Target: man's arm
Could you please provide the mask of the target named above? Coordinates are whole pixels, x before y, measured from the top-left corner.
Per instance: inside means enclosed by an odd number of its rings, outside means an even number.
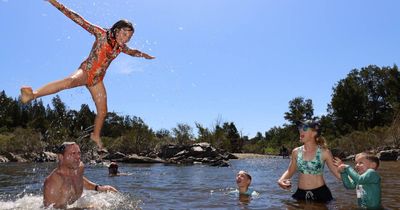
[[[56,0],[46,0],[48,1],[55,7],[65,15],[79,25],[90,33],[97,36],[98,35],[102,32],[100,31],[105,31],[102,28],[93,24],[92,24],[86,20],[77,13],[70,9],[66,7],[62,4],[60,3]]]
[[[83,180],[84,188],[88,190],[94,190],[102,192],[107,192],[109,191],[114,192],[118,192],[115,188],[109,185],[103,185],[105,186],[99,185],[98,185],[92,182],[85,177],[83,177]]]
[[[155,57],[149,55],[138,50],[129,48],[129,47],[125,45],[122,49],[122,52],[131,56],[138,57],[142,57],[148,59],[154,59]]]

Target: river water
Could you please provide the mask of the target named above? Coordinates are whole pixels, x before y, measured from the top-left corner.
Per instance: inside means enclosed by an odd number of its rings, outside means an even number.
[[[286,169],[289,163],[289,159],[273,158],[260,158],[256,159],[242,159],[230,161],[231,166],[222,168],[199,165],[184,166],[157,164],[120,164],[120,171],[130,174],[126,176],[108,177],[107,167],[102,165],[86,165],[85,176],[96,183],[113,185],[121,192],[117,193],[100,193],[93,191],[84,191],[83,197],[69,207],[75,209],[213,209],[341,209],[345,210],[356,209],[356,193],[352,190],[346,190],[341,183],[334,178],[325,166],[325,178],[328,186],[331,190],[335,200],[328,204],[299,203],[292,199],[291,195],[295,189],[291,191],[286,191],[279,188],[276,181]],[[56,163],[2,163],[0,167],[0,209],[43,209],[42,188],[43,179],[55,168]],[[400,161],[395,162],[382,162],[378,171],[382,178],[382,203],[386,209],[400,209]],[[253,176],[252,188],[260,194],[247,201],[240,199],[234,191],[236,186],[235,175],[240,170],[247,170]],[[297,183],[296,175],[293,179],[293,183]]]

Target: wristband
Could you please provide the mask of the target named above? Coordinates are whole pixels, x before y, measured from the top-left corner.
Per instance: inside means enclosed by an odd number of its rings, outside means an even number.
[[[95,191],[98,191],[98,187],[102,185],[96,185],[95,187]]]

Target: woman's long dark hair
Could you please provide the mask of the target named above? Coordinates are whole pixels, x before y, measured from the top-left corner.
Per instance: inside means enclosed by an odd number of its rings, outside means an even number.
[[[133,24],[129,21],[125,19],[123,19],[118,21],[109,29],[108,33],[110,33],[110,35],[114,40],[115,38],[115,34],[117,29],[128,28],[134,33],[134,29]]]

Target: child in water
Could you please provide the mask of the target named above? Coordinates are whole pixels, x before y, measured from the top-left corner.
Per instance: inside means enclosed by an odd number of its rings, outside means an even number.
[[[239,195],[241,196],[245,196],[249,197],[250,196],[255,196],[259,194],[256,191],[252,190],[249,189],[252,179],[251,175],[247,172],[242,170],[243,171],[239,171],[236,176],[236,181],[238,189]]]
[[[100,152],[103,147],[100,135],[101,131],[107,112],[107,98],[106,89],[103,80],[108,67],[113,60],[122,52],[131,56],[138,57],[142,57],[148,59],[156,58],[138,50],[129,48],[126,44],[133,37],[134,29],[132,23],[126,20],[119,20],[108,30],[90,23],[78,14],[63,5],[56,0],[48,0],[51,4],[59,10],[65,15],[91,34],[95,36],[95,41],[88,57],[72,75],[61,80],[54,81],[34,91],[29,87],[21,87],[21,103],[27,103],[40,97],[56,93],[62,90],[82,86],[86,86],[91,94],[93,100],[95,104],[97,113],[94,124],[94,130],[89,137],[97,144]]]
[[[334,158],[334,163],[338,168],[338,169],[341,174],[341,178],[346,189],[356,189],[358,204],[359,207],[370,209],[381,209],[381,179],[379,175],[376,171],[379,166],[379,159],[374,155],[362,152],[356,155],[355,160],[355,167],[356,171],[350,166],[345,164],[338,158]]]

